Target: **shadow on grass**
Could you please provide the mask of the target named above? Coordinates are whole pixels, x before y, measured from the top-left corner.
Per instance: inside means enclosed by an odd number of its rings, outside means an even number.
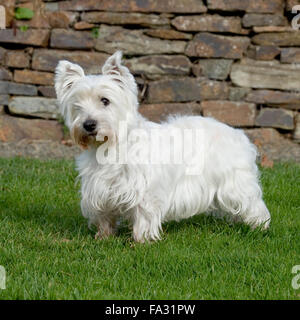
[[[200,214],[198,215],[178,222],[174,221],[168,222],[164,224],[164,229],[166,233],[173,234],[179,232],[185,231],[189,231],[192,226],[192,229],[196,229],[200,232],[208,231],[216,234],[220,233],[224,234],[224,232],[231,233],[233,230],[245,233],[253,231],[247,225],[240,223],[232,223],[224,219],[206,215],[204,214]]]
[[[241,223],[235,223],[229,222],[224,219],[209,216],[202,214],[197,215],[191,218],[185,219],[178,222],[176,221],[167,222],[163,224],[162,237],[163,241],[167,241],[168,235],[172,237],[178,235],[195,233],[195,235],[201,233],[208,233],[217,235],[226,235],[230,236],[234,234],[238,237],[243,238],[246,236],[249,236],[257,238],[268,236],[269,231],[259,229],[261,228],[251,229],[248,225]],[[117,234],[125,238],[131,238],[131,231],[128,226],[129,225],[125,223],[121,225]]]
[[[55,234],[59,236],[72,239],[75,238],[89,238],[93,239],[96,232],[96,227],[88,228],[87,220],[81,215],[80,207],[74,204],[63,206],[65,207],[53,206],[50,202],[43,205],[38,205],[34,203],[28,203],[26,207],[20,212],[6,216],[6,220],[10,220],[14,222],[18,221],[22,224],[24,222],[37,230],[47,234]],[[269,234],[266,231],[262,232],[258,229],[253,230],[248,226],[242,223],[233,223],[226,220],[201,214],[188,219],[184,219],[178,222],[174,221],[164,223],[163,228],[162,237],[163,241],[167,241],[168,236],[171,236],[195,232],[195,234],[204,233],[208,233],[217,235],[230,235],[234,234],[239,237],[243,237],[251,235],[259,236]],[[122,221],[115,236],[120,238],[124,245],[132,242],[132,232],[128,222]]]

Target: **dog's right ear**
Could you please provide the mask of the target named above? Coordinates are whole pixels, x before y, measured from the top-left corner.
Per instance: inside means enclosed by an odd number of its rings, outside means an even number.
[[[61,60],[58,64],[55,71],[55,88],[58,100],[62,101],[61,100],[65,94],[69,91],[72,86],[76,81],[84,76],[84,72],[82,68],[78,65],[65,60]]]
[[[120,81],[124,83],[136,94],[137,94],[137,86],[134,78],[127,67],[123,65],[122,64],[122,52],[117,50],[114,54],[107,59],[102,68],[102,73],[105,75],[117,76],[117,81]]]

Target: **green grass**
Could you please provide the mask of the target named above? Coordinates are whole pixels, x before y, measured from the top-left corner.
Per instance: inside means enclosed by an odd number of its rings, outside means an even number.
[[[127,228],[123,226],[119,236],[102,241],[95,241],[93,232],[88,229],[86,222],[80,213],[78,185],[74,184],[76,174],[73,163],[69,161],[43,161],[15,158],[17,159],[0,159],[0,264],[6,268],[7,274],[6,290],[0,290],[0,299],[300,299],[300,290],[294,290],[291,285],[292,277],[291,268],[300,263],[300,165],[292,164],[276,164],[274,168],[262,170],[262,181],[264,192],[264,197],[272,215],[271,227],[267,232],[253,231],[243,225],[230,225],[212,218],[199,216],[179,223],[169,223],[164,225],[164,236],[162,241],[144,245],[134,243]]]

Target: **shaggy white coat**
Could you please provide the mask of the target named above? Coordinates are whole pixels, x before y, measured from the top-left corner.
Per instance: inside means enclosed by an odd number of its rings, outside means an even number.
[[[178,220],[202,213],[231,217],[231,221],[242,221],[254,227],[260,226],[268,228],[270,220],[270,214],[263,200],[256,163],[257,150],[243,132],[210,118],[195,116],[173,117],[164,123],[156,124],[147,120],[138,113],[137,87],[134,78],[126,67],[121,64],[122,52],[117,52],[106,61],[102,69],[103,74],[85,76],[82,67],[67,61],[60,61],[56,69],[55,86],[61,112],[75,141],[86,150],[76,159],[77,167],[81,181],[81,207],[83,216],[98,228],[97,236],[101,238],[108,236],[115,232],[118,219],[121,217],[130,220],[133,230],[133,236],[136,241],[155,240],[160,239],[163,221]],[[162,163],[155,164],[138,162],[131,156],[137,147],[161,158],[167,157],[165,150],[170,149],[170,139],[161,139],[159,143],[149,142],[147,135],[153,129],[171,132],[173,128],[181,130],[198,130],[201,134],[200,144],[196,146],[196,161],[192,162],[197,174],[187,174],[186,155],[183,163],[168,163],[169,159]],[[105,157],[108,151],[114,149],[120,158],[120,145],[127,143],[126,163],[109,163]],[[92,135],[83,128],[84,122],[89,119],[97,120],[97,126]],[[131,133],[139,130],[143,132],[138,143],[128,138]],[[184,147],[194,149],[193,139],[184,139]],[[126,131],[120,129],[120,123],[126,124]],[[109,101],[108,106],[104,105],[103,98]],[[174,148],[176,154],[180,151],[178,146]]]

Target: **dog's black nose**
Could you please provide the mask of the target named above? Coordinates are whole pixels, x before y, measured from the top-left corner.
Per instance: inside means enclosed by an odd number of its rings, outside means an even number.
[[[96,128],[97,123],[96,120],[92,120],[88,119],[90,120],[86,120],[83,124],[84,129],[88,132],[93,132]]]

